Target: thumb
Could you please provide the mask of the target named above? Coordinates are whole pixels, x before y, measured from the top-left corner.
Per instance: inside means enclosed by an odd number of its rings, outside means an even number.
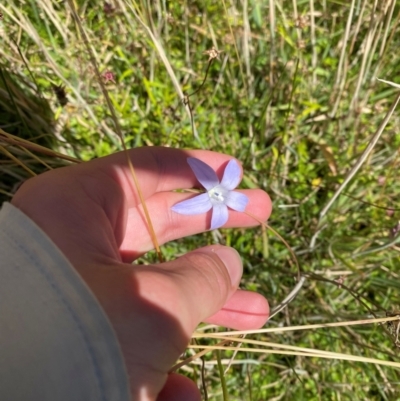
[[[174,299],[174,315],[178,317],[187,334],[190,335],[199,323],[219,311],[235,292],[239,285],[243,269],[241,259],[237,251],[232,248],[218,245],[214,245],[198,249],[183,256],[174,261],[158,265],[163,270],[163,274],[169,278],[168,283],[172,286],[168,290]]]
[[[242,273],[242,265],[239,254],[232,248],[216,245],[198,249],[183,256],[174,261],[155,265],[124,265],[116,270],[98,269],[95,284],[99,284],[98,275],[102,273],[101,287],[96,293],[101,301],[114,327],[124,356],[129,376],[133,399],[139,399],[143,391],[149,390],[149,399],[155,399],[166,382],[168,370],[184,350],[193,332],[197,325],[221,309],[237,290]],[[181,394],[194,393],[189,389]]]

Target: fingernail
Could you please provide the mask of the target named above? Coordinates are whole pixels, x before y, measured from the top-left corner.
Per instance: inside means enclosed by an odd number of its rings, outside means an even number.
[[[221,246],[222,247],[217,247],[213,250],[224,264],[227,269],[230,276],[232,285],[237,286],[241,279],[243,271],[243,267],[240,255],[235,249],[229,247],[225,247]]]

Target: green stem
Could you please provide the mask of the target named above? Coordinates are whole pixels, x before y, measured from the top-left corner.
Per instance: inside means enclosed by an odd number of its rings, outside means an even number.
[[[229,401],[228,396],[228,392],[225,379],[223,365],[222,367],[221,356],[221,351],[219,350],[217,350],[217,360],[220,378],[222,388],[223,396],[223,400],[225,401]]]

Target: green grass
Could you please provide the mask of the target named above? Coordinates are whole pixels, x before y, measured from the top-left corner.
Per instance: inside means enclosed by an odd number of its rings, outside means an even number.
[[[274,210],[269,223],[291,246],[307,279],[294,301],[269,323],[269,327],[289,326],[360,319],[399,309],[399,246],[395,244],[380,251],[364,252],[391,242],[390,232],[399,219],[397,171],[399,167],[399,108],[395,111],[368,157],[323,218],[319,215],[361,157],[395,99],[398,89],[375,79],[399,82],[400,6],[395,0],[386,2],[358,1],[255,1],[126,2],[115,0],[110,11],[102,1],[76,1],[77,11],[102,74],[111,70],[116,82],[104,81],[127,147],[160,145],[176,147],[211,149],[237,156],[244,164],[243,188],[263,187],[273,199]],[[82,36],[66,2],[5,0],[1,5],[0,46],[2,77],[0,81],[0,127],[7,132],[85,161],[123,149]],[[400,400],[399,368],[359,362],[288,355],[239,352],[225,379],[229,400]],[[289,251],[276,236],[257,228],[249,230],[226,230],[186,238],[162,247],[167,260],[202,245],[217,242],[235,247],[243,257],[245,269],[242,287],[264,293],[273,305],[279,304],[296,284],[297,272]],[[399,359],[392,339],[381,325],[371,325],[252,335],[247,338],[393,361]],[[6,155],[0,157],[0,196],[6,201],[29,173]],[[223,400],[216,353],[208,353],[206,357],[205,378],[209,400]],[[37,174],[48,168],[18,148],[5,143],[0,144]],[[69,104],[61,107],[51,85],[65,85]],[[196,361],[183,369],[201,385],[201,365]],[[177,85],[185,96],[199,90],[189,98],[195,130]],[[65,164],[60,158],[39,155],[53,167]],[[209,65],[207,51],[214,46],[222,53]],[[223,365],[233,352],[220,353]],[[140,262],[156,261],[153,252]],[[12,100],[19,107],[9,107]]]

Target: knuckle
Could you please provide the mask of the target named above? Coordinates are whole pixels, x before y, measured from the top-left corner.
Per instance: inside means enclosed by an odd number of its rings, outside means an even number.
[[[200,280],[202,284],[208,287],[213,293],[218,292],[220,297],[225,298],[230,287],[230,277],[225,267],[219,258],[208,253],[196,251],[185,256],[185,264],[188,264],[190,269],[194,271],[196,275],[196,280]]]

